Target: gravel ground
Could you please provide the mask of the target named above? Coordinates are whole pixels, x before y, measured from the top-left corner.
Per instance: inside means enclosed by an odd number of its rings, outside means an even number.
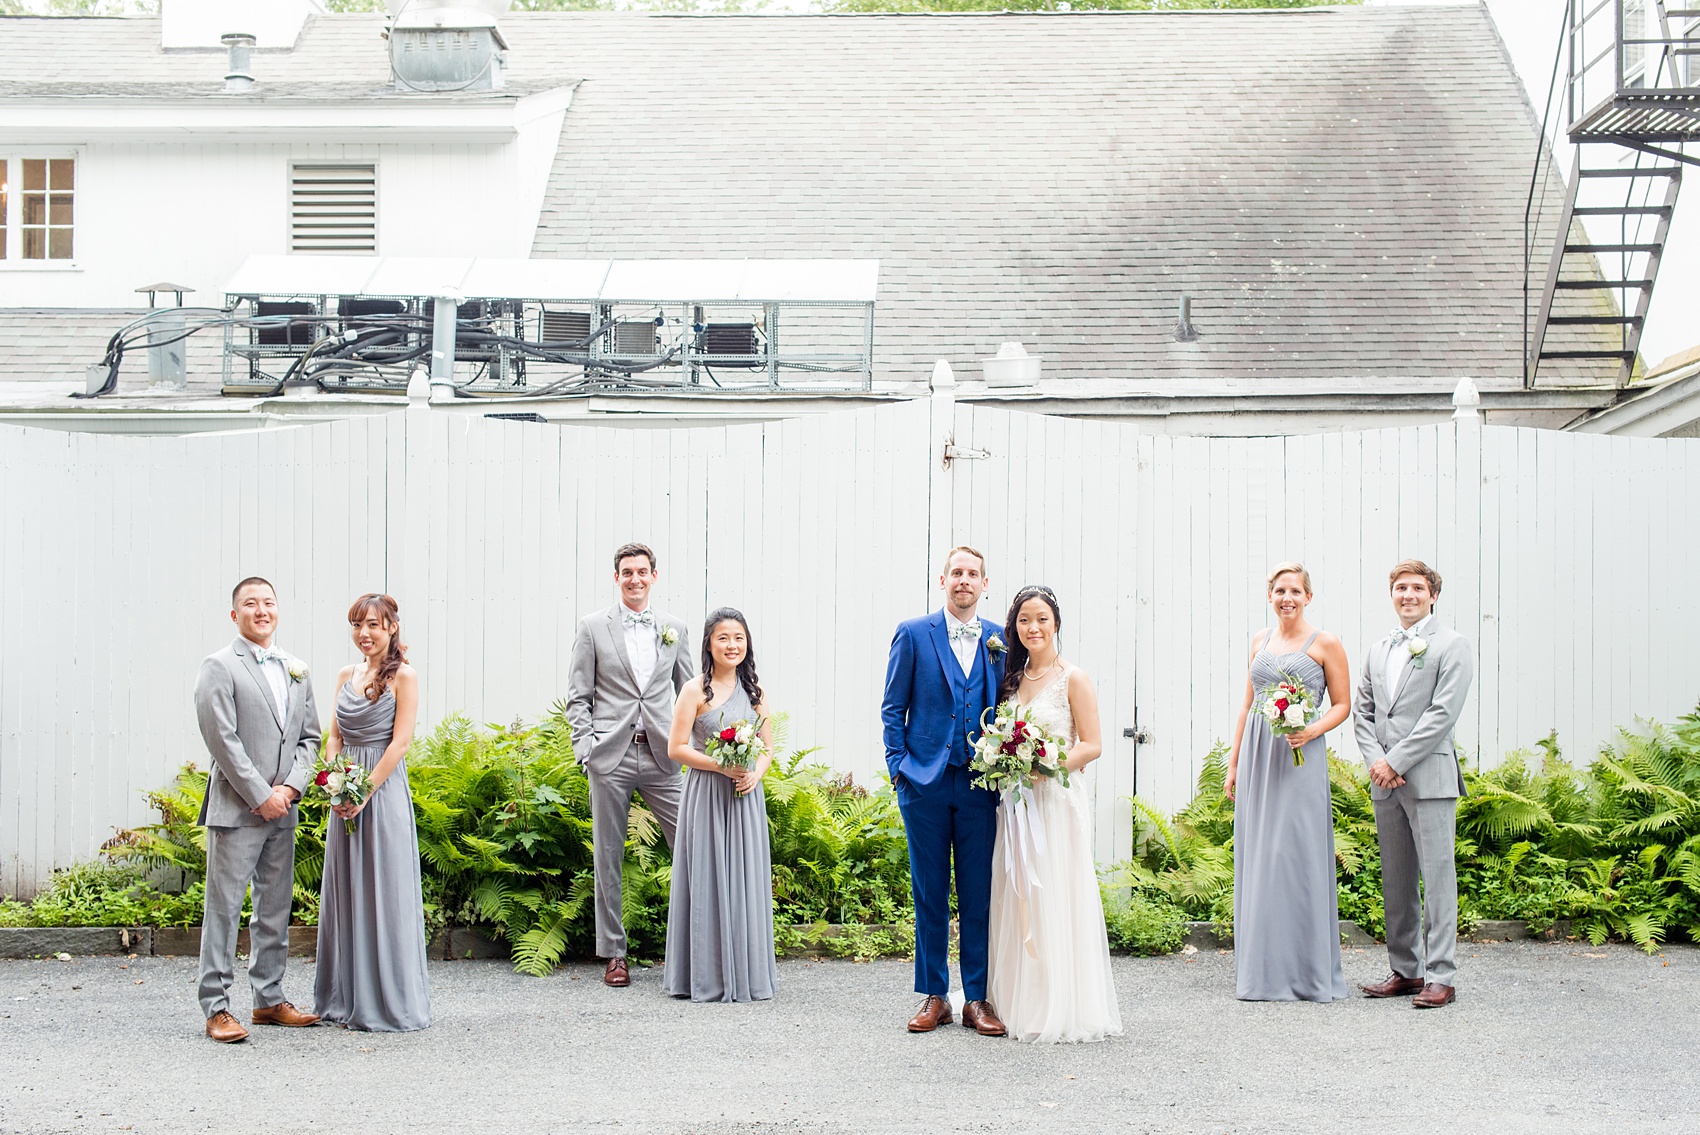
[[[1518,943],[1464,947],[1459,1003],[1435,1013],[1359,998],[1333,1005],[1238,1003],[1232,996],[1232,954],[1114,961],[1127,1035],[1097,1045],[1040,1047],[978,1037],[958,1026],[916,1037],[901,1028],[915,1005],[908,963],[781,962],[779,998],[759,1005],[689,1005],[661,995],[658,969],[635,970],[632,989],[607,990],[591,965],[571,965],[540,981],[515,975],[503,962],[432,963],[435,1027],[409,1036],[263,1028],[242,1046],[206,1041],[193,998],[194,960],[159,958],[0,962],[0,1132],[400,1132],[484,1129],[500,1132],[814,1133],[919,1131],[1354,1132],[1692,1131],[1699,1129],[1700,950],[1676,946],[1657,958],[1620,946]],[[1386,973],[1384,950],[1347,950],[1346,977],[1355,985]],[[311,1004],[312,963],[292,962],[285,988],[302,1005]],[[248,991],[239,965],[237,1011],[245,1018]]]

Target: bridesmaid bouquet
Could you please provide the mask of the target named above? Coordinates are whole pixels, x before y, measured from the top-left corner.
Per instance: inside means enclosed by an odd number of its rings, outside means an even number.
[[[1272,683],[1260,692],[1256,704],[1256,711],[1265,718],[1275,736],[1284,736],[1301,731],[1318,718],[1321,712],[1312,694],[1300,681],[1289,674],[1283,673],[1279,681]],[[1301,749],[1295,747],[1292,751],[1295,768],[1304,765],[1304,757]]]
[[[765,721],[759,718],[755,720],[741,719],[725,725],[718,731],[709,735],[705,743],[705,754],[724,768],[750,768],[766,749],[759,734]]]
[[[997,791],[1012,790],[1019,802],[1023,789],[1032,789],[1035,777],[1054,777],[1067,786],[1069,775],[1065,762],[1066,746],[1062,740],[1029,718],[1026,707],[1011,701],[996,707],[994,720],[988,726],[982,716],[982,731],[970,761],[970,770],[978,774],[973,783],[977,786]]]
[[[360,805],[366,800],[372,789],[370,772],[361,763],[348,761],[340,755],[331,756],[322,751],[313,766],[312,786],[324,795],[332,806],[347,804]],[[358,830],[358,817],[344,819],[345,832],[352,835]]]

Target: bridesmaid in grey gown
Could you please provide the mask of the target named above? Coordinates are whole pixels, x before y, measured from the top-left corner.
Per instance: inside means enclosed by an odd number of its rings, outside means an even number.
[[[388,595],[369,594],[356,601],[348,617],[364,661],[341,671],[333,718],[327,734],[327,751],[359,760],[371,772],[376,787],[360,807],[336,806],[336,816],[356,821],[352,835],[337,818],[328,822],[321,898],[315,988],[316,1010],[324,1020],[357,1030],[395,1032],[423,1029],[431,1024],[418,840],[404,757],[413,735],[418,699],[417,675],[405,661],[396,603]]]
[[[1324,734],[1344,722],[1350,711],[1348,662],[1338,636],[1310,627],[1303,614],[1312,597],[1310,575],[1301,564],[1280,563],[1268,577],[1268,594],[1278,625],[1256,637],[1225,782],[1226,793],[1235,800],[1234,956],[1238,999],[1332,1001],[1348,997],[1341,965],[1332,812]],[[1262,714],[1251,711],[1256,694],[1286,675],[1299,679],[1321,706],[1326,689],[1329,706],[1320,718],[1300,732],[1277,737]],[[1294,750],[1303,752],[1303,765],[1294,766]]]
[[[679,691],[671,731],[668,755],[688,766],[674,845],[663,985],[667,994],[700,1002],[736,1002],[771,999],[776,985],[769,830],[761,780],[772,760],[771,725],[756,672],[748,624],[738,611],[723,607],[709,615],[702,638],[702,679],[689,682]],[[709,736],[741,720],[761,720],[762,752],[750,768],[723,768],[705,754]]]

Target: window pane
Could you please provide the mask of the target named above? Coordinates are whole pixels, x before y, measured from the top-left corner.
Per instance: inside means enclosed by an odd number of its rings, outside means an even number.
[[[23,236],[23,255],[25,259],[45,259],[45,239],[46,229],[24,229]]]
[[[68,191],[74,188],[74,161],[70,159],[53,159],[50,164],[51,189]]]
[[[24,186],[25,190],[46,190],[46,161],[41,159],[25,159],[22,161]]]
[[[25,194],[22,201],[22,223],[27,226],[34,225],[45,225],[47,221],[46,194]]]
[[[49,234],[49,259],[72,259],[72,229],[50,229]]]
[[[51,199],[50,208],[50,224],[57,226],[68,226],[72,224],[73,202],[71,196],[60,194],[54,194]]]
[[[7,255],[7,230],[0,224],[0,260],[4,260]]]

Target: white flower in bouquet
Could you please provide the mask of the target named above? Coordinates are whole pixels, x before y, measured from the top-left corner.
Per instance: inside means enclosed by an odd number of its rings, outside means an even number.
[[[342,793],[346,778],[346,774],[339,771],[332,771],[328,775],[323,785],[326,795],[332,798],[339,797]]]
[[[1304,705],[1293,703],[1288,706],[1283,715],[1286,724],[1296,729],[1302,730],[1306,725]]]

